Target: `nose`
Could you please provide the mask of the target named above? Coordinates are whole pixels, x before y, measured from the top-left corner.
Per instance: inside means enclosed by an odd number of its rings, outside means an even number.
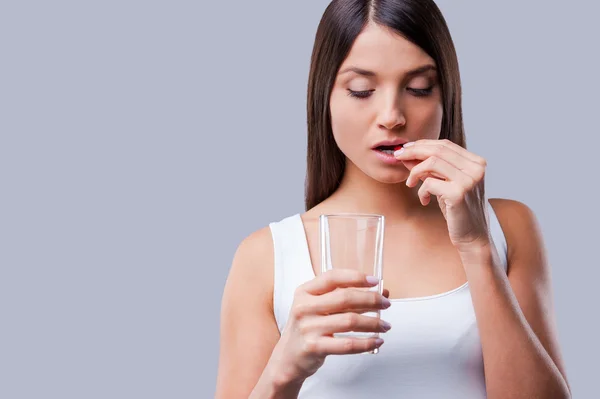
[[[390,98],[384,106],[380,113],[379,112],[377,123],[380,128],[384,128],[390,130],[406,125],[406,120],[400,106],[397,98]]]

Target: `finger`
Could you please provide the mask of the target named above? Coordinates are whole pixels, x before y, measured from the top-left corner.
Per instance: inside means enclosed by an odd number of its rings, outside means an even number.
[[[402,160],[415,159],[423,161],[432,156],[437,156],[442,157],[452,164],[454,165],[458,165],[466,161],[473,162],[462,156],[453,150],[436,141],[436,144],[432,144],[425,142],[416,142],[419,143],[409,147],[399,149],[399,150],[393,153],[395,157]]]
[[[380,347],[383,343],[383,338],[366,338],[334,337],[321,337],[316,341],[314,351],[315,352],[320,355],[346,355],[359,353],[370,352]]]
[[[387,298],[375,291],[363,291],[349,288],[341,289],[308,299],[313,314],[321,314],[325,315],[352,311],[357,312],[374,311],[388,308],[391,303]]]
[[[406,160],[402,159],[401,161],[406,168],[410,171],[411,170],[416,166],[422,162],[421,160]]]
[[[418,161],[402,160],[401,162],[403,163],[406,168],[410,171],[420,164],[425,161]],[[429,176],[435,177],[444,180],[446,179],[442,176],[434,173],[429,173]],[[423,177],[423,176],[419,178],[423,181],[426,176]]]
[[[435,195],[441,197],[445,200],[459,201],[463,197],[464,189],[453,182],[445,181],[433,178],[426,178],[418,191],[418,195],[423,205],[427,205],[429,203],[431,195]]]
[[[382,310],[380,309],[364,308],[362,309],[351,309],[347,310],[347,312],[351,312],[359,314],[369,313],[374,314],[372,313]]]
[[[374,332],[385,333],[391,328],[390,324],[379,318],[350,312],[348,313],[341,313],[319,317],[314,317],[307,321],[307,327],[312,331],[317,331],[323,335],[330,335],[335,333],[348,332]]]
[[[450,149],[455,151],[459,154],[477,164],[483,166],[487,166],[487,161],[482,157],[467,150],[466,148],[462,147],[455,143],[447,139],[440,140],[436,140],[444,146]]]
[[[333,291],[337,288],[354,287],[374,287],[381,281],[376,279],[370,280],[374,276],[369,276],[356,270],[339,268],[341,269],[333,269],[321,274],[304,284],[300,287],[310,294],[315,295],[321,295],[325,293]]]
[[[482,166],[468,158],[463,156],[452,149],[444,145],[439,140],[434,142],[438,144],[430,144],[426,143],[409,147],[398,151],[394,154],[396,158],[404,162],[415,160],[425,161],[430,158],[434,157],[442,159],[454,167],[475,179],[481,175]],[[407,168],[412,169],[408,164]]]
[[[382,310],[383,309],[365,308],[354,308],[350,309],[347,309],[342,312],[351,312],[359,314],[363,314],[368,313],[373,314]],[[341,313],[339,312],[334,312],[330,313],[324,313],[325,315],[330,314]]]
[[[469,151],[466,149],[449,140],[445,139],[439,140],[424,139],[415,141],[413,146],[406,147],[406,149],[424,146],[429,147],[438,148],[438,149],[442,146],[455,152],[459,155],[479,165],[486,166],[487,164],[486,160],[482,157]]]
[[[416,160],[418,161],[406,160],[401,160],[401,161],[406,168],[410,171],[423,162],[424,161]],[[431,176],[439,178],[444,179],[444,177],[438,175],[432,174],[431,175]]]
[[[389,290],[384,288],[382,294],[384,297],[389,298]]]
[[[407,187],[411,187],[415,186],[419,179],[430,175],[447,180],[456,182],[467,189],[473,186],[475,183],[474,179],[444,160],[435,156],[432,156],[412,169],[406,182]]]

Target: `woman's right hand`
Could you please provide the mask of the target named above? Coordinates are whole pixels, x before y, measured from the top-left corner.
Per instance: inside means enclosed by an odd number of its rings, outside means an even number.
[[[288,321],[274,350],[271,360],[278,373],[285,381],[294,382],[303,381],[318,370],[324,362],[326,356],[332,354],[353,354],[371,351],[380,347],[383,342],[381,338],[332,337],[334,333],[353,331],[360,332],[387,332],[391,326],[381,319],[360,314],[364,312],[386,309],[390,306],[390,302],[385,296],[374,291],[358,290],[354,288],[367,288],[376,286],[378,282],[376,278],[368,279],[365,274],[349,269],[333,269],[321,274],[297,288]]]

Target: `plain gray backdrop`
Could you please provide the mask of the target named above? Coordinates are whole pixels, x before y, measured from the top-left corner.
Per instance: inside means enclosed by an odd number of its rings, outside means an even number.
[[[235,249],[243,237],[271,222],[303,210],[306,139],[306,83],[315,30],[328,1],[52,1],[2,1],[0,8],[0,395],[4,399],[40,398],[208,398],[214,396],[217,369],[221,294]],[[437,2],[446,17],[458,51],[464,91],[464,115],[469,149],[488,159],[487,195],[522,200],[536,212],[542,226],[551,264],[560,340],[575,398],[591,398],[597,394],[599,253],[598,169],[599,155],[599,6],[588,0],[561,2],[511,0],[495,2],[445,0]]]

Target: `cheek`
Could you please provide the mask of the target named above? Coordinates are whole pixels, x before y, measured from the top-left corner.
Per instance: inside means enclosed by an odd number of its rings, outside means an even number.
[[[342,94],[333,94],[330,101],[331,124],[334,137],[338,145],[342,150],[357,143],[356,138],[363,136],[365,122],[363,113],[357,111],[356,104],[353,104],[353,99],[347,98]]]
[[[415,113],[411,119],[414,123],[421,134],[421,138],[436,139],[440,137],[443,112],[442,104],[433,104],[419,108]]]

